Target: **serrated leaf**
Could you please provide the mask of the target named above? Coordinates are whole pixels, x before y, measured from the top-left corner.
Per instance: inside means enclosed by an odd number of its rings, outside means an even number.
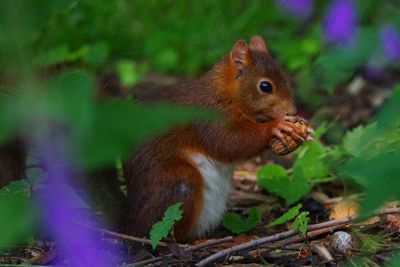
[[[257,183],[264,188],[270,192],[276,193],[281,197],[285,199],[286,203],[289,205],[300,199],[309,192],[312,186],[308,178],[304,174],[302,168],[296,168],[294,171],[292,176],[288,176],[286,169],[279,165],[275,164],[270,164],[261,167],[257,172]]]
[[[303,207],[301,206],[303,205],[299,204],[290,209],[281,216],[274,221],[269,224],[269,226],[273,226],[277,225],[282,224],[292,219],[297,216],[300,212],[300,209]]]
[[[229,212],[225,213],[223,220],[223,224],[225,228],[226,228],[232,232],[237,234],[250,231],[252,229],[260,222],[261,218],[261,213],[259,209],[257,208],[250,208],[249,211],[249,215],[246,219],[242,219],[240,215],[236,213],[232,212]]]
[[[183,212],[181,208],[181,207],[183,203],[182,202],[178,202],[178,203],[171,205],[165,212],[162,220],[154,224],[150,232],[150,237],[152,248],[154,249],[156,248],[159,241],[163,238],[167,236],[171,230],[175,222],[183,218],[182,217]]]
[[[400,151],[387,153],[383,152],[370,159],[356,158],[351,159],[341,167],[342,175],[355,179],[364,186],[365,197],[361,206],[361,213],[365,214],[367,212],[376,209],[386,201],[400,198],[400,181],[397,176],[400,172],[400,163],[399,165]]]
[[[396,127],[400,126],[400,116],[397,115],[400,113],[400,84],[396,86],[391,94],[390,98],[388,100],[377,115],[378,127],[382,130],[390,129]]]
[[[293,167],[294,172],[301,169],[302,173],[306,179],[321,178],[325,178],[329,173],[329,168],[322,159],[326,156],[327,150],[319,141],[306,141],[301,147],[296,160]]]
[[[163,221],[169,221],[173,222],[181,219],[182,217],[183,212],[181,208],[181,207],[183,203],[181,202],[179,202],[175,204],[170,206],[166,211],[164,214]]]
[[[365,126],[359,126],[350,131],[347,132],[343,139],[342,145],[345,151],[349,154],[355,157],[361,156],[363,152],[370,147],[372,143],[376,138],[380,138],[379,132],[376,123],[372,123]]]
[[[303,211],[297,216],[295,220],[291,225],[291,227],[295,229],[299,229],[299,231],[303,234],[305,234],[306,233],[309,219],[308,214],[309,216],[309,212],[305,211]]]
[[[400,251],[398,248],[393,255],[392,259],[390,261],[386,266],[387,267],[399,267],[400,265]],[[360,265],[362,264],[361,262]]]

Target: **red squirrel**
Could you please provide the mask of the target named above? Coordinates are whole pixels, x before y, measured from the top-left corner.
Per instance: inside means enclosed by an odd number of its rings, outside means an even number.
[[[168,101],[188,105],[194,105],[213,109],[223,114],[223,119],[209,122],[197,121],[174,127],[167,132],[154,137],[141,144],[124,164],[123,168],[128,190],[128,233],[138,236],[147,236],[153,224],[162,219],[163,214],[168,207],[177,202],[183,202],[183,218],[175,224],[174,231],[176,239],[180,241],[202,237],[218,226],[226,209],[228,197],[231,191],[231,182],[235,166],[240,162],[256,156],[267,149],[273,136],[281,139],[284,131],[300,144],[304,141],[304,134],[298,131],[294,125],[296,110],[290,80],[269,53],[266,44],[260,36],[254,36],[248,45],[244,40],[237,41],[228,55],[224,57],[206,74],[193,82],[139,92],[135,95],[136,99],[146,102]]]

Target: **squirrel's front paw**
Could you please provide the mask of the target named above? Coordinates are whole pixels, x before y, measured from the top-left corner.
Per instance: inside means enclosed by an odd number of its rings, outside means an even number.
[[[295,150],[306,140],[313,140],[313,136],[314,132],[305,119],[298,117],[286,116],[278,121],[276,127],[272,129],[272,133],[273,137],[271,140],[270,145],[272,152],[277,155],[285,155]]]

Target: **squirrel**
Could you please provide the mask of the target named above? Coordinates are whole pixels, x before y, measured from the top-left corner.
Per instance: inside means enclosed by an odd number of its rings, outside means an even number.
[[[204,236],[218,226],[226,209],[228,198],[231,191],[233,172],[238,163],[251,158],[268,149],[271,139],[275,137],[284,142],[283,131],[300,145],[306,137],[294,127],[296,109],[290,79],[270,54],[264,40],[259,36],[253,36],[249,44],[244,40],[237,40],[229,54],[225,56],[207,73],[195,81],[133,93],[134,98],[145,103],[166,101],[181,104],[198,106],[215,110],[223,114],[223,119],[214,121],[194,121],[183,125],[175,126],[166,132],[149,139],[137,147],[133,153],[123,164],[123,169],[127,187],[128,203],[128,233],[138,236],[147,236],[153,224],[162,219],[164,213],[169,206],[182,201],[183,218],[174,225],[174,237],[179,241],[186,241]]]

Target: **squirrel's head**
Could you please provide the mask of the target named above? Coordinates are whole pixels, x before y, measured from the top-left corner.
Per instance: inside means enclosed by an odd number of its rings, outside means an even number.
[[[260,36],[254,36],[248,45],[244,40],[237,41],[233,47],[225,63],[229,71],[224,73],[225,84],[229,84],[229,87],[224,90],[231,90],[230,94],[234,96],[235,101],[246,115],[257,122],[263,122],[288,115],[295,115],[296,111],[290,79],[284,72],[274,59],[272,58],[264,41]]]

